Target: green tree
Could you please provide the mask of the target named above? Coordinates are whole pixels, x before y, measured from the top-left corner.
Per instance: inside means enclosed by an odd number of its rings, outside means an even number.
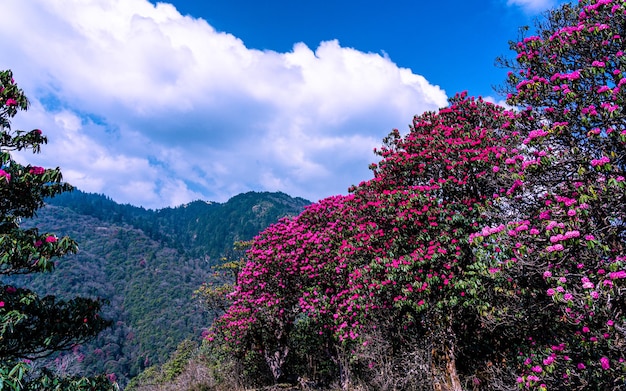
[[[36,154],[47,140],[39,129],[28,131],[12,130],[10,121],[19,111],[28,109],[28,101],[22,90],[14,82],[11,71],[1,71],[0,76],[0,389],[25,390],[55,389],[62,390],[101,390],[110,389],[114,386],[103,376],[94,379],[82,378],[59,378],[47,369],[34,371],[28,363],[58,351],[69,349],[90,339],[111,323],[99,316],[103,301],[79,297],[66,301],[58,300],[53,296],[42,296],[31,290],[10,285],[8,277],[12,275],[49,272],[55,268],[54,258],[77,252],[77,244],[68,237],[58,237],[54,234],[41,232],[37,228],[23,229],[20,225],[22,219],[33,217],[38,209],[44,206],[44,199],[72,189],[63,180],[59,168],[49,169],[19,163],[12,158],[11,152],[29,150]]]

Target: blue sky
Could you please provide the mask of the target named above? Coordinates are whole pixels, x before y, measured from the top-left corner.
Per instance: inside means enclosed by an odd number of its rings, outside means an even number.
[[[152,208],[174,206],[197,199],[222,202],[239,193],[249,191],[279,191],[313,200],[346,192],[349,186],[372,177],[366,166],[376,159],[372,151],[393,128],[407,130],[413,115],[444,106],[447,98],[464,89],[497,102],[501,100],[491,87],[502,83],[507,70],[494,67],[495,57],[509,54],[508,41],[518,38],[519,27],[533,24],[533,18],[565,1],[551,0],[412,1],[408,0],[334,1],[275,0],[262,2],[247,0],[211,1],[175,0],[159,3],[142,0],[2,0],[0,14],[7,16],[0,25],[0,69],[10,69],[31,100],[31,109],[13,120],[14,128],[41,128],[51,140],[39,155],[20,154],[18,159],[37,165],[62,167],[65,179],[84,191],[103,193],[117,201]]]

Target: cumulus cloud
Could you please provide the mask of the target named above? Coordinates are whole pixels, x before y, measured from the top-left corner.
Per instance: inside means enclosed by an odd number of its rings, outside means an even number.
[[[196,199],[223,201],[238,193],[251,190],[281,191],[313,200],[347,191],[347,187],[370,177],[367,166],[375,158],[370,152],[392,128],[406,129],[413,115],[447,105],[445,92],[410,70],[399,67],[387,56],[344,47],[337,41],[321,42],[316,49],[297,42],[288,53],[249,49],[238,37],[216,30],[205,21],[181,14],[169,3],[150,4],[147,0],[5,0],[0,3],[0,15],[12,15],[0,24],[0,69],[10,69],[31,100],[31,110],[15,118],[14,125],[21,128],[42,128],[51,141],[38,156],[20,155],[20,159],[46,166],[61,166],[67,180],[82,190],[104,193],[119,201],[153,208],[179,204]]]

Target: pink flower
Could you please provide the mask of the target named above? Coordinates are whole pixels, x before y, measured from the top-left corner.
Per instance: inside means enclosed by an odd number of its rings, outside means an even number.
[[[13,106],[17,105],[17,101],[14,99],[12,98],[10,98],[6,100],[6,105],[9,106]]]
[[[594,167],[598,166],[603,164],[610,163],[610,159],[608,157],[604,156],[599,159],[595,159],[591,160],[590,164]]]
[[[54,243],[58,241],[58,239],[54,236],[50,235],[52,236],[47,236],[45,240],[48,243]]]
[[[46,170],[42,167],[34,166],[29,171],[30,174],[36,175],[40,175],[44,173],[45,171]]]
[[[493,172],[496,173],[499,171],[499,167],[497,166],[493,166],[492,169]]]
[[[578,363],[577,366],[578,369],[581,370],[585,369],[587,367],[583,364],[585,363]]]
[[[584,277],[581,279],[582,283],[582,287],[585,289],[592,289],[596,286],[586,277]]]
[[[600,360],[601,365],[603,370],[608,370],[610,367],[610,363],[608,358],[606,357],[602,357]]]
[[[1,169],[0,170],[0,178],[6,178],[6,181],[9,182],[11,178],[11,175],[7,172]]]
[[[613,272],[609,274],[609,277],[612,279],[619,279],[626,278],[626,271],[622,270],[622,271]]]
[[[5,302],[4,301],[0,301],[0,308],[1,308],[5,306]]]

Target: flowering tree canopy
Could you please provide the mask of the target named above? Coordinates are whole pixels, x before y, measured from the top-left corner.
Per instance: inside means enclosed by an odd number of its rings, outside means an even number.
[[[45,199],[72,188],[63,182],[60,170],[20,164],[10,155],[13,151],[31,150],[36,153],[47,140],[39,129],[28,131],[12,130],[10,120],[20,110],[26,110],[28,106],[27,98],[14,82],[11,71],[2,71],[0,75],[0,278],[0,335],[0,388],[6,387],[13,390],[32,389],[50,389],[54,387],[71,390],[111,389],[111,383],[103,377],[92,379],[58,379],[46,370],[36,373],[28,372],[28,362],[51,354],[56,351],[69,349],[93,337],[110,324],[99,316],[102,301],[79,297],[68,301],[57,300],[54,296],[41,297],[33,291],[6,283],[6,276],[50,271],[54,269],[54,259],[77,250],[77,244],[69,238],[41,232],[37,228],[25,229],[20,227],[21,219],[33,217],[37,209],[42,208]]]

